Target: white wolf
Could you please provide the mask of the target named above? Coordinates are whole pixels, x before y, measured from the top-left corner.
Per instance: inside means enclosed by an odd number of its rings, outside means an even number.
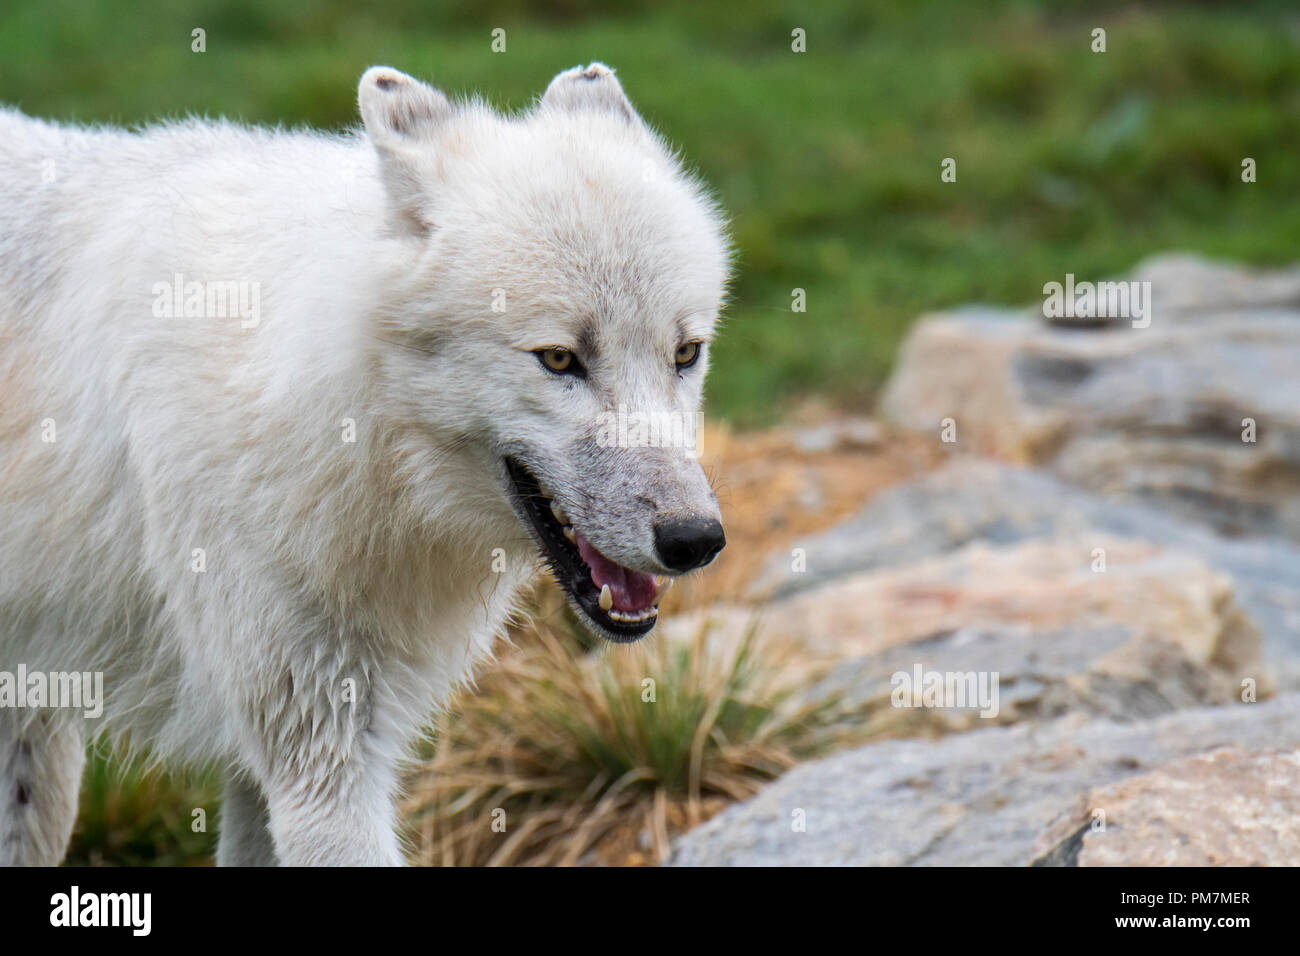
[[[133,132],[61,127],[0,109],[0,672],[103,672],[104,720],[61,709],[0,706],[0,862],[53,864],[61,859],[74,819],[84,740],[102,726],[164,757],[221,764],[228,769],[217,860],[223,864],[400,864],[395,805],[400,760],[420,725],[488,652],[541,563],[549,564],[579,617],[608,640],[633,641],[655,626],[659,580],[705,565],[725,543],[715,497],[695,457],[683,447],[622,447],[597,439],[602,418],[617,408],[693,421],[730,263],[718,209],[634,110],[609,68],[597,64],[561,73],[527,114],[502,117],[480,102],[458,102],[390,67],[367,70],[358,87],[364,131],[340,137],[195,120]]]

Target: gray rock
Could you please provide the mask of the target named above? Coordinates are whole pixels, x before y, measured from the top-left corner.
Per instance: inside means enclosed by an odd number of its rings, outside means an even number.
[[[873,449],[879,446],[883,438],[882,429],[873,419],[857,417],[843,417],[816,426],[793,429],[793,442],[800,451],[811,453],[820,453],[845,449]]]
[[[1028,628],[964,628],[837,665],[805,695],[811,702],[835,698],[845,711],[859,716],[866,724],[892,736],[927,736],[1031,720],[1046,720],[1077,713],[1126,721],[1150,718],[1182,708],[1236,700],[1236,683],[1219,680],[1213,668],[1193,659],[1175,644],[1162,641],[1142,642],[1132,649],[1133,635],[1123,627],[1071,626],[1047,634]],[[911,675],[918,666],[922,673],[996,675],[995,713],[982,713],[980,705],[904,708],[893,705],[895,674]],[[1124,669],[1107,668],[1105,660],[1123,649],[1135,650]]]
[[[1289,694],[1268,702],[1193,709],[1134,724],[1069,717],[1043,724],[1024,724],[948,736],[938,741],[894,740],[862,747],[798,767],[743,804],[736,805],[677,840],[671,864],[716,866],[911,865],[1026,865],[1034,857],[1035,840],[1084,792],[1150,771],[1179,758],[1227,747],[1283,749],[1300,743],[1300,694]]]
[[[1174,551],[1190,553],[1233,578],[1236,601],[1263,635],[1263,661],[1281,688],[1300,688],[1300,547],[1286,539],[1271,537],[1225,538],[1210,528],[1132,503],[1117,501],[1076,489],[1043,472],[984,461],[960,459],[937,471],[882,493],[861,512],[824,533],[799,542],[806,553],[806,571],[793,573],[786,551],[774,553],[757,580],[752,597],[763,595],[777,601],[862,572],[900,566],[951,553],[975,541],[1005,546],[1034,539],[1059,539],[1099,533],[1151,542]]]
[[[1141,500],[1232,533],[1279,533],[1300,541],[1300,375],[1300,270],[1261,274],[1184,257],[1163,257],[1140,266],[1135,278],[1152,282],[1153,315],[1149,328],[1134,329],[1130,321],[1064,329],[1020,311],[968,308],[925,318],[910,333],[881,401],[881,413],[893,424],[938,435],[942,419],[956,421],[958,449],[1041,466],[1091,491]],[[1255,441],[1242,440],[1248,421],[1253,423]]]
[[[1150,281],[1152,298],[1167,315],[1176,315],[1179,321],[1185,322],[1212,317],[1220,312],[1233,309],[1278,307],[1300,309],[1300,268],[1261,270],[1245,268],[1232,264],[1214,262],[1199,256],[1182,253],[1165,253],[1147,259],[1137,267],[1132,278],[1141,281]]]
[[[1034,866],[1291,866],[1300,861],[1300,750],[1245,751],[1228,748],[1172,762],[1149,773],[1082,793],[1038,838],[1031,852]]]

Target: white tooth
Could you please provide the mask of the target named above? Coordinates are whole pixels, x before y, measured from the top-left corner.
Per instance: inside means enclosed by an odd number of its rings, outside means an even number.
[[[569,521],[567,516],[561,506],[553,499],[550,502],[550,509],[553,516],[560,525],[568,525]]]
[[[566,525],[562,530],[567,540],[571,543],[576,545],[576,533],[572,527]]]
[[[665,577],[661,578],[657,578],[656,598],[660,598],[670,590],[673,585],[675,579],[671,577]]]
[[[609,612],[613,605],[612,593],[609,585],[605,583],[602,587],[599,597],[599,605],[603,611]]]
[[[624,612],[613,610],[608,612],[610,617],[615,620],[622,623],[643,623],[654,618],[657,614],[658,610],[657,606],[652,606],[637,612]]]

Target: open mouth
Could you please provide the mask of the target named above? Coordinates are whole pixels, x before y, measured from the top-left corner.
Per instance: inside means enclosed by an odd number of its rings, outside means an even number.
[[[653,629],[657,620],[659,587],[655,576],[627,568],[605,557],[575,529],[559,506],[545,493],[536,477],[516,459],[506,458],[505,463],[512,483],[517,506],[527,519],[542,553],[560,585],[573,605],[601,637],[620,643],[635,641]]]

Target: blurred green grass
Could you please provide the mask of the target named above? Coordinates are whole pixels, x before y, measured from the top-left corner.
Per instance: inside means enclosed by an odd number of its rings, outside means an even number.
[[[1114,274],[1153,252],[1177,248],[1264,264],[1295,260],[1300,224],[1289,205],[1300,192],[1300,10],[1287,2],[1177,3],[850,0],[760,0],[703,4],[680,0],[559,0],[540,14],[520,0],[415,0],[359,5],[333,0],[195,0],[10,0],[0,12],[0,100],[48,118],[133,124],[186,113],[225,114],[254,122],[341,128],[355,122],[354,85],[365,66],[386,62],[455,92],[479,91],[503,108],[524,108],[558,70],[598,58],[614,66],[637,107],[696,165],[733,216],[739,270],[709,384],[709,411],[743,427],[770,423],[800,398],[816,395],[848,407],[867,407],[887,374],[902,335],[917,314],[965,301],[1026,304],[1054,277]],[[180,859],[193,849],[172,823],[153,821],[154,858]],[[1246,155],[1258,161],[1258,183],[1242,184],[1239,165]],[[1107,29],[1108,53],[1090,52],[1090,30]],[[808,53],[790,52],[793,27],[807,30]],[[207,53],[190,52],[190,30],[206,29]],[[808,312],[791,313],[791,289],[806,289]],[[940,182],[940,162],[957,158],[957,182]],[[491,30],[507,30],[507,53],[491,53]],[[200,805],[185,784],[157,784],[174,789],[189,807]],[[96,756],[88,780],[109,765]]]
[[[79,813],[65,859],[65,865],[177,866],[209,863],[215,856],[220,787],[217,775],[209,769],[158,769],[145,756],[128,756],[112,749],[106,741],[96,740],[90,746],[80,794]]]

